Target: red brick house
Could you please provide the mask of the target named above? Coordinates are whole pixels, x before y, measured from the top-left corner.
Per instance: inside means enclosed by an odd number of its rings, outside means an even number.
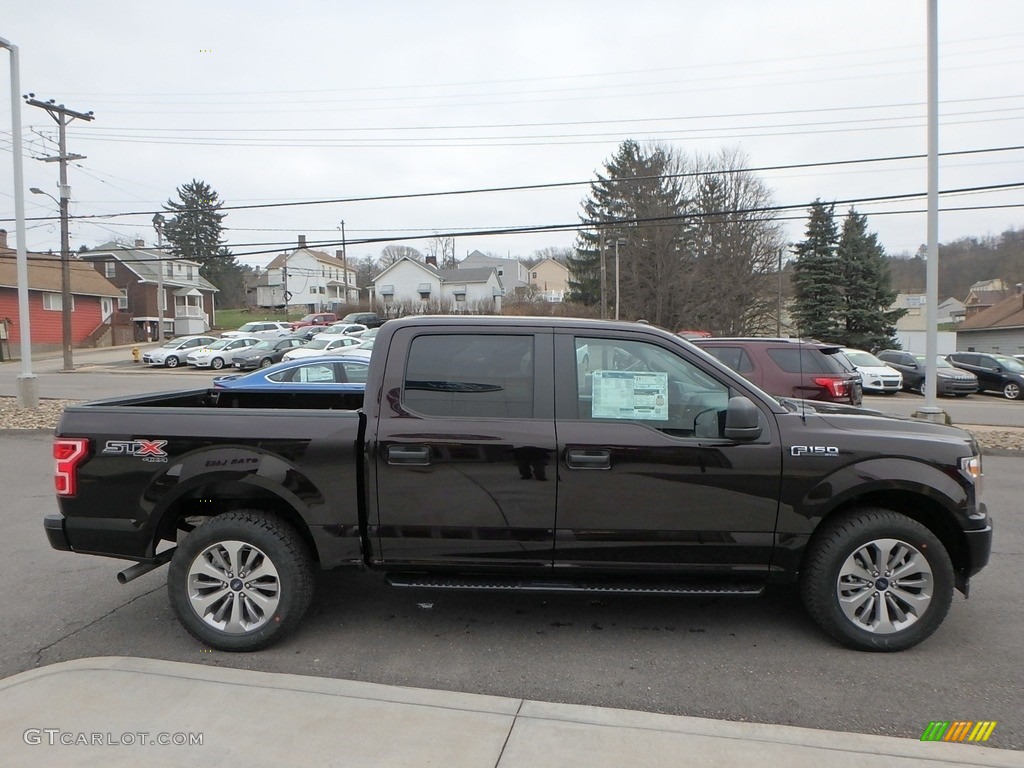
[[[73,347],[91,347],[111,345],[111,319],[121,292],[90,265],[72,257],[70,262],[72,305],[71,310]],[[33,351],[53,351],[62,349],[62,295],[61,262],[59,256],[51,254],[27,253],[29,319]],[[0,342],[3,346],[4,356],[18,357],[20,353],[20,334],[16,250],[8,246],[6,230],[0,230]]]

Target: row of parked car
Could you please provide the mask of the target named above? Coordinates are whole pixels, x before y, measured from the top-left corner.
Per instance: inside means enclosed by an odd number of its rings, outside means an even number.
[[[702,337],[689,340],[772,395],[860,405],[863,393],[891,395],[901,391],[925,393],[926,356],[899,350],[883,350],[876,355],[865,351],[794,339]],[[936,359],[936,393],[941,396],[964,397],[978,391],[998,392],[1008,399],[1017,400],[1024,397],[1024,359],[994,353],[956,352]]]
[[[314,335],[301,327],[298,332],[280,335],[281,323],[247,323],[238,330],[224,332],[220,338],[209,335],[182,336],[169,340],[159,347],[144,353],[143,362],[153,366],[175,368],[184,364],[221,371],[225,367],[245,370],[264,368],[281,361],[354,350],[357,346],[363,349],[356,354],[369,356],[370,341],[377,331],[362,324],[340,321],[331,325],[319,327]],[[270,325],[276,328],[259,327]]]

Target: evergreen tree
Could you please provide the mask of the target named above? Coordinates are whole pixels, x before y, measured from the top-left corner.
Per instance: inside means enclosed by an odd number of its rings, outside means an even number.
[[[907,310],[890,310],[897,293],[892,288],[886,255],[875,233],[868,233],[866,217],[851,209],[844,222],[837,250],[837,256],[844,289],[844,328],[840,336],[829,339],[847,346],[868,350],[892,347],[895,343],[895,323]]]
[[[573,255],[568,258],[569,280],[568,300],[593,305],[600,305],[601,242],[603,234],[608,316],[613,318],[615,310],[615,242],[619,241],[620,317],[624,319],[644,318],[659,325],[675,324],[676,307],[672,297],[680,285],[678,236],[683,202],[677,175],[679,160],[668,148],[657,146],[643,147],[633,140],[626,140],[592,184],[589,197],[583,201],[582,221],[597,227],[579,232]]]
[[[170,246],[170,252],[173,257],[195,261],[200,265],[199,274],[221,290],[217,303],[223,307],[241,307],[246,305],[245,275],[251,268],[241,265],[223,244],[223,220],[227,214],[219,212],[223,204],[215,190],[206,182],[194,179],[176,189],[178,200],[168,200],[163,209],[174,215],[163,225],[163,232]]]
[[[792,316],[801,335],[826,341],[834,341],[840,336],[843,328],[843,293],[842,278],[837,257],[838,232],[834,219],[834,205],[827,205],[818,199],[811,207],[804,240],[796,245],[797,257],[794,263],[793,283],[794,293]]]
[[[168,200],[163,209],[174,215],[164,223],[164,234],[171,246],[171,253],[174,257],[196,261],[203,268],[210,262],[220,257],[223,231],[222,222],[226,214],[219,212],[223,204],[215,190],[205,182],[195,179],[191,182],[177,188],[178,201]]]

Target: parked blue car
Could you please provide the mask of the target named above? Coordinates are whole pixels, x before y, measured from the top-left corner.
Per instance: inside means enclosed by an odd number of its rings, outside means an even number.
[[[369,359],[339,355],[309,357],[280,363],[245,374],[223,376],[214,379],[214,387],[218,390],[316,392],[364,392],[369,363]]]

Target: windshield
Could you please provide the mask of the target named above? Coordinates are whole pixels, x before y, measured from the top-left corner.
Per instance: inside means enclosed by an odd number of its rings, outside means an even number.
[[[849,360],[857,367],[884,367],[887,365],[876,357],[868,352],[857,350],[845,349],[843,351]]]
[[[186,341],[182,339],[170,339],[160,346],[164,348],[176,349]]]
[[[249,350],[253,351],[271,349],[273,348],[273,343],[269,341],[265,340],[259,342],[251,347],[249,347]]]
[[[1003,369],[1015,373],[1024,373],[1024,365],[1018,360],[1014,358],[1002,355],[993,355],[994,358]]]
[[[328,344],[333,340],[326,338],[328,339],[320,338],[322,334],[320,334],[311,341],[304,345],[304,348],[316,350],[319,349],[326,349]]]
[[[374,339],[372,338],[362,342],[358,344],[355,348],[358,349],[372,349],[373,347]]]
[[[936,368],[950,369],[955,367],[945,359],[937,356],[936,361]],[[926,365],[926,357],[923,355],[915,355],[914,359],[922,366]]]
[[[205,349],[215,350],[222,349],[235,340],[231,339],[225,339],[221,338],[209,344],[205,345]]]
[[[239,332],[251,332],[257,329],[260,324],[254,322],[250,322],[245,324],[238,329]]]

